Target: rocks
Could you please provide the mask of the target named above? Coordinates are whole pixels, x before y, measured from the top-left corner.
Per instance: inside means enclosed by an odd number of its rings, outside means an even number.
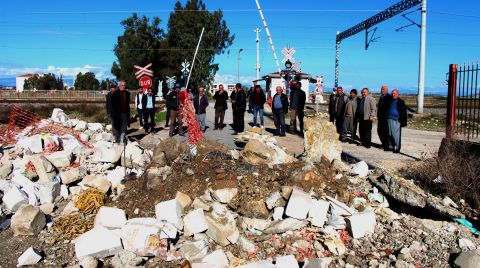
[[[122,243],[119,237],[107,229],[99,226],[94,228],[78,237],[75,241],[75,252],[77,259],[81,260],[84,257],[89,256],[98,258],[102,258],[114,255],[119,252],[123,250]]]
[[[273,216],[273,220],[276,221],[281,220],[283,217],[284,211],[284,207],[276,207],[274,210]]]
[[[277,257],[276,261],[275,268],[298,268],[299,266],[295,256],[291,255],[287,255],[285,256]]]
[[[205,264],[209,267],[222,268],[228,268],[229,266],[229,262],[223,250],[219,249],[209,254],[202,259],[201,264]]]
[[[6,179],[11,173],[13,169],[13,167],[12,163],[8,161],[9,162],[4,163],[0,163],[0,179]]]
[[[83,257],[80,261],[80,267],[83,268],[97,268],[99,262],[98,261],[96,258],[89,256],[85,256],[87,257]]]
[[[20,207],[11,220],[11,226],[15,235],[17,236],[21,235],[28,236],[33,235],[37,235],[44,228],[46,224],[46,220],[45,215],[41,212],[39,208],[29,205],[25,205]]]
[[[113,268],[136,267],[140,265],[144,260],[145,259],[141,257],[137,257],[135,253],[128,251],[124,250],[119,252],[112,258],[111,264],[112,263]]]
[[[107,143],[103,146],[101,146],[95,149],[94,153],[92,157],[92,161],[94,162],[113,163],[117,163],[120,159],[122,155],[123,151],[123,146],[118,145],[114,145],[110,143]]]
[[[269,210],[271,210],[276,207],[284,206],[285,204],[285,203],[280,193],[281,192],[273,192],[275,193],[271,193],[269,197],[266,200],[266,205]]]
[[[57,151],[45,156],[48,161],[54,165],[57,169],[64,168],[70,166],[71,163],[73,159],[73,153],[69,151]]]
[[[37,193],[41,204],[49,203],[53,203],[56,197],[60,195],[61,188],[60,179],[57,177],[53,177],[55,178],[52,178],[47,181],[37,183],[38,192]]]
[[[165,165],[169,165],[181,154],[187,150],[185,143],[180,142],[173,138],[169,138],[160,142],[155,148],[153,154],[153,161],[161,166]]]
[[[313,226],[319,227],[323,227],[327,219],[327,215],[330,205],[330,203],[326,201],[322,200],[313,200],[311,209],[309,211],[309,217],[313,218],[311,222]]]
[[[304,128],[305,129],[304,136],[304,145],[307,159],[313,162],[319,162],[323,156],[330,161],[336,159],[341,160],[342,147],[335,126],[326,119],[317,117],[318,118],[306,118]]]
[[[158,203],[155,207],[155,211],[156,217],[159,220],[164,220],[172,224],[178,228],[180,230],[184,229],[183,228],[183,222],[181,217],[182,217],[183,212],[182,208],[180,204],[175,198],[171,200]]]
[[[107,179],[111,184],[113,188],[116,188],[123,183],[124,180],[127,172],[126,171],[125,167],[121,167],[117,166],[114,170],[109,170],[106,177]]]
[[[163,184],[167,178],[172,172],[172,168],[169,166],[165,166],[160,168],[156,167],[152,167],[147,169],[146,173],[147,177],[147,187],[149,190],[156,189],[160,188]]]
[[[92,131],[93,132],[99,132],[103,131],[103,125],[100,123],[88,123],[87,126],[88,130]]]
[[[353,165],[352,165],[350,173],[354,175],[358,175],[358,177],[363,178],[367,177],[368,173],[368,166],[366,162],[365,161],[361,161],[357,163]]]
[[[353,238],[360,238],[364,236],[368,233],[373,233],[375,229],[376,222],[375,213],[373,212],[365,212],[363,213],[355,214],[348,218],[349,222],[349,228]]]
[[[285,218],[287,219],[272,222],[263,232],[269,234],[273,234],[284,233],[288,231],[297,230],[302,228],[306,226],[308,222],[298,220],[293,218]]]
[[[465,251],[460,254],[455,260],[454,262],[458,267],[463,268],[476,268],[480,262],[480,249],[477,250]]]
[[[184,222],[185,232],[188,236],[188,234],[193,234],[202,232],[208,229],[208,226],[206,221],[205,218],[203,210],[200,208],[190,212],[185,216],[183,220]]]
[[[290,163],[296,161],[293,157],[289,155],[282,149],[277,146],[271,142],[263,142],[258,139],[254,138],[249,140],[244,149],[241,153],[241,157],[248,163],[255,165],[264,164],[273,164]]]
[[[243,217],[242,220],[242,225],[243,229],[248,230],[254,229],[260,231],[264,231],[271,223],[271,221],[269,220],[257,219],[253,218]]]
[[[179,246],[179,251],[182,253],[186,260],[193,262],[199,261],[205,257],[208,253],[210,249],[210,247],[208,241],[204,240],[197,240],[199,241],[185,243]]]
[[[157,234],[160,232],[162,225],[154,218],[135,218],[127,221],[121,230],[121,235],[123,244],[126,250],[136,253],[139,256],[150,256],[165,257],[167,250],[166,246],[167,246],[166,240],[161,240],[157,238]]]
[[[228,203],[237,195],[238,189],[236,188],[223,188],[225,189],[220,189],[213,191],[213,198],[221,203],[227,204]]]
[[[52,114],[50,119],[57,123],[66,123],[69,119],[68,117],[62,109],[58,108],[54,108],[52,112]]]
[[[37,250],[32,247],[30,247],[18,258],[18,262],[17,267],[30,265],[34,265],[41,261],[42,257],[38,250]]]
[[[90,187],[95,188],[105,193],[109,190],[111,185],[110,181],[107,180],[106,176],[96,175],[93,174],[85,176],[81,182],[82,185]]]
[[[11,187],[5,194],[2,199],[5,205],[10,211],[15,212],[21,205],[28,204],[28,198],[24,192],[15,187]]]
[[[175,199],[177,200],[183,210],[184,210],[192,204],[192,199],[187,195],[181,192],[179,192],[177,191]]]
[[[211,214],[206,216],[205,217],[208,227],[206,234],[213,240],[218,244],[222,246],[226,246],[230,244],[236,238],[238,238],[238,230],[236,226],[236,222],[234,217],[232,213],[228,211],[226,207],[217,203],[213,203],[213,210]]]
[[[240,236],[237,243],[242,250],[248,253],[253,253],[256,251],[256,247],[255,244],[246,238],[242,236]]]
[[[458,240],[458,243],[461,250],[462,248],[462,251],[474,250],[476,249],[476,245],[470,240],[465,238],[462,238]]]
[[[76,167],[74,168],[70,168],[66,170],[61,170],[59,175],[62,182],[62,183],[67,185],[75,182],[82,179],[82,178],[86,176],[87,172],[86,168],[84,167]]]
[[[29,150],[30,152],[35,154],[40,153],[43,151],[41,135],[37,134],[38,135],[33,135],[29,137],[20,136],[18,142],[16,143],[20,146],[19,147],[24,149],[25,150]]]
[[[33,165],[35,168],[35,172],[37,173],[40,182],[48,182],[53,177],[57,174],[55,167],[51,164],[45,156],[41,155],[31,156],[30,161]]]
[[[74,128],[74,130],[78,132],[82,132],[86,130],[87,128],[87,123],[84,121],[78,121]]]
[[[290,196],[286,209],[285,214],[293,218],[300,219],[306,219],[308,212],[310,209],[312,205],[312,200],[309,194],[308,194],[297,188],[294,188]]]
[[[132,142],[127,144],[125,148],[125,152],[121,155],[121,165],[126,167],[129,168],[134,168],[143,167],[147,165],[150,161],[149,157],[144,155],[144,151],[143,149],[139,147],[138,143],[134,142]]]
[[[114,208],[113,207],[101,206],[95,217],[94,226],[96,227],[100,226],[104,227],[108,229],[117,229],[122,228],[122,227],[126,222],[127,221],[125,213],[122,209]]]

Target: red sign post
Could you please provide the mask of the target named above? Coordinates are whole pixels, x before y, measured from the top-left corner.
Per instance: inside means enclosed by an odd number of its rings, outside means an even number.
[[[145,90],[151,87],[152,85],[152,79],[150,77],[146,76],[142,76],[139,81],[139,85]]]

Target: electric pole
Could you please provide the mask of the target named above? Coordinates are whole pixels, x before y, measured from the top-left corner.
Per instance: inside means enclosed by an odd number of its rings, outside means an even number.
[[[259,32],[262,31],[258,28],[257,27],[254,31],[256,32],[256,79],[259,80],[260,76],[260,71],[259,54]]]

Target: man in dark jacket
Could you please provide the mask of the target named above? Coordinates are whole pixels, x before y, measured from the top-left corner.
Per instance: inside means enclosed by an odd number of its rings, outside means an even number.
[[[335,101],[337,90],[335,87],[329,97],[329,103],[328,110],[330,119],[330,123],[331,121],[333,123],[335,119]]]
[[[252,94],[250,99],[251,105],[253,109],[253,124],[255,128],[257,125],[257,114],[259,114],[260,120],[260,127],[263,128],[264,126],[264,105],[266,101],[266,97],[260,85],[255,85],[255,90]]]
[[[156,111],[155,103],[156,97],[153,93],[153,90],[150,88],[148,88],[147,92],[148,93],[143,95],[141,102],[142,102],[142,109],[144,117],[144,124],[145,132],[147,133],[152,132],[154,131],[155,123],[155,109]]]
[[[198,91],[199,94],[195,96],[194,100],[194,104],[195,112],[197,120],[199,123],[203,132],[206,130],[205,117],[206,119],[206,109],[209,104],[208,99],[208,98],[205,94],[205,89],[201,86]]]
[[[216,130],[220,128],[221,129],[223,129],[224,125],[224,121],[225,113],[228,107],[227,105],[227,101],[229,97],[227,92],[225,90],[224,92],[224,87],[221,83],[219,86],[219,90],[215,92],[213,98],[215,101],[214,107],[215,111],[215,125],[214,129]]]
[[[244,131],[244,117],[246,109],[247,101],[246,92],[242,89],[242,85],[238,82],[235,87],[235,90],[233,94],[232,92],[233,99],[231,100],[232,102],[232,108],[233,112],[234,120],[233,122],[234,134],[237,134]]]
[[[180,84],[176,83],[174,87],[174,89],[171,93],[167,95],[167,107],[169,108],[170,112],[170,118],[171,120],[169,128],[169,137],[173,136],[175,128],[175,124],[178,124],[178,131],[179,135],[183,136],[182,119],[180,109],[180,100],[179,96],[180,88]]]
[[[388,111],[392,97],[388,92],[388,87],[385,85],[381,87],[381,95],[378,102],[377,109],[377,117],[378,119],[377,132],[384,150],[389,150],[389,129],[387,117]]]
[[[353,142],[355,138],[356,134],[356,124],[355,115],[357,108],[358,104],[357,91],[355,88],[350,91],[350,95],[345,105],[343,123],[343,128],[342,133],[340,138],[342,142],[346,141],[348,137],[348,134],[350,134],[350,138],[351,142]]]
[[[121,142],[126,143],[127,141],[126,133],[129,126],[130,114],[130,92],[126,88],[126,82],[122,80],[119,84],[119,89],[113,93],[111,101],[112,101],[111,110],[112,117],[114,122],[111,128],[115,128],[118,130],[115,138],[117,144]]]
[[[407,110],[405,102],[399,98],[399,94],[397,89],[392,90],[392,99],[389,106],[386,118],[388,123],[389,133],[389,146],[391,150],[395,153],[399,153],[401,148],[401,128],[407,126]]]
[[[345,105],[348,99],[348,97],[344,94],[343,89],[342,87],[337,87],[337,94],[335,98],[335,110],[334,108],[335,116],[335,123],[337,131],[337,133],[341,135],[343,130],[343,121],[345,113]]]
[[[107,113],[111,120],[112,128],[112,134],[115,138],[118,130],[114,127],[114,123],[112,115],[112,97],[116,90],[116,85],[112,83],[109,90],[110,90],[106,95],[106,109]]]
[[[298,117],[299,121],[300,133],[303,134],[303,130],[304,108],[306,100],[306,96],[305,92],[301,88],[301,82],[297,81],[291,88],[290,97],[290,130],[292,134],[296,132],[296,118]]]
[[[276,93],[273,97],[272,102],[272,113],[274,122],[276,129],[276,135],[285,136],[285,115],[288,111],[288,100],[287,96],[283,92],[283,90],[281,86],[277,86],[276,89]]]

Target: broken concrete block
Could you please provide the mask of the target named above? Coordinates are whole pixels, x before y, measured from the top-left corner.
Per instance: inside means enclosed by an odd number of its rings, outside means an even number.
[[[22,187],[23,188],[32,188],[36,185],[32,181],[22,174],[17,172],[14,172],[13,177],[12,175],[11,182],[12,182],[18,186]]]
[[[183,209],[185,210],[192,202],[191,198],[187,195],[181,192],[179,192],[177,191],[175,199],[177,200],[182,208]]]
[[[276,221],[283,219],[284,209],[284,207],[276,207],[275,209],[274,207],[273,220]]]
[[[222,249],[219,249],[209,254],[202,259],[201,263],[210,265],[211,267],[220,268],[228,268],[229,266],[229,262],[227,257]]]
[[[47,160],[54,165],[57,169],[64,168],[70,166],[71,163],[73,159],[73,155],[72,152],[68,151],[58,151],[52,153],[48,155],[46,155]]]
[[[77,268],[97,268],[99,263],[97,259],[93,257],[89,256],[85,256],[87,257],[83,257],[80,261],[80,266]]]
[[[111,265],[115,268],[124,268],[128,267],[129,268],[138,267],[142,267],[144,266],[140,266],[143,261],[148,258],[138,257],[135,253],[128,251],[124,250],[114,255],[116,256],[114,256],[111,260]]]
[[[175,199],[172,199],[172,200],[161,202],[156,205],[155,208],[156,217],[158,221],[164,220],[174,225],[180,230],[184,229],[183,228],[182,214],[183,212],[179,202]]]
[[[30,162],[34,165],[35,169],[35,171],[37,174],[39,178],[39,182],[47,182],[53,177],[57,174],[55,168],[47,159],[47,158],[42,155],[35,155],[37,156],[33,156],[30,158]]]
[[[13,170],[13,165],[12,163],[8,161],[7,163],[0,163],[0,179],[7,179],[7,178],[11,173]]]
[[[20,136],[18,141],[17,144],[21,148],[25,150],[29,149],[28,150],[33,153],[36,154],[43,152],[41,135],[37,134],[29,137]]]
[[[266,229],[271,223],[271,221],[269,220],[259,219],[253,218],[243,217],[242,222],[242,228],[246,230],[256,229],[254,230],[262,231]]]
[[[200,208],[204,210],[205,211],[209,211],[211,208],[211,206],[207,203],[201,199],[199,198],[195,198],[192,204],[193,207],[197,209],[198,208]]]
[[[107,180],[110,181],[111,184],[113,188],[117,188],[120,184],[122,184],[125,178],[127,172],[126,171],[125,167],[118,166],[113,170],[111,170],[107,172]]]
[[[90,136],[88,134],[84,133],[80,133],[79,136],[80,136],[80,140],[84,142],[88,142],[90,140]]]
[[[18,262],[17,267],[30,265],[34,265],[41,261],[42,257],[38,250],[37,250],[32,247],[30,247],[18,258]]]
[[[329,257],[323,257],[325,258],[311,259],[306,259],[303,267],[306,268],[328,268],[333,259]]]
[[[68,186],[62,184],[60,188],[60,196],[64,199],[68,199],[69,195],[69,193]]]
[[[90,187],[95,188],[105,193],[110,189],[111,185],[110,181],[107,180],[106,176],[100,175],[91,174],[86,176],[85,176],[81,182],[82,185]]]
[[[55,207],[56,206],[52,203],[46,203],[39,206],[39,207],[42,212],[47,215],[51,215],[52,214]]]
[[[167,244],[166,239],[162,240],[157,239],[157,235],[163,226],[154,218],[135,218],[127,221],[121,229],[121,236],[123,244],[126,250],[136,253],[139,256],[158,256],[156,257],[166,256],[167,252]],[[154,244],[158,242],[160,244]]]
[[[228,238],[232,235],[237,231],[235,220],[228,217],[227,216],[214,218],[209,216],[205,216],[206,222],[207,220],[208,229],[206,233],[208,236],[218,244],[222,246],[226,246],[231,243]]]
[[[163,224],[163,225],[160,232],[160,239],[174,239],[177,237],[178,231],[176,227],[172,224],[167,222]]]
[[[288,231],[291,231],[300,229],[306,226],[308,222],[298,220],[293,218],[286,218],[286,219],[278,221],[273,222],[262,232],[269,234],[273,234],[284,233]]]
[[[12,212],[14,212],[18,210],[21,205],[28,204],[28,198],[24,192],[20,190],[16,187],[11,187],[4,195],[2,199],[6,207]]]
[[[298,268],[299,266],[297,261],[294,255],[285,255],[287,256],[283,256],[277,257],[275,265],[276,268]]]
[[[22,235],[37,235],[44,228],[46,224],[46,220],[45,216],[38,207],[34,207],[30,205],[21,206],[11,219],[11,226],[15,236]]]
[[[185,243],[179,246],[179,250],[185,258],[187,260],[191,262],[194,262],[199,261],[205,257],[208,253],[210,249],[210,245],[208,241],[206,240],[197,240],[199,241]]]
[[[102,226],[108,229],[117,229],[122,228],[122,227],[126,222],[127,221],[125,212],[121,209],[116,208],[112,207],[102,206],[99,210],[95,217],[94,223],[94,227]]]
[[[238,189],[236,188],[226,188],[222,189],[214,190],[212,194],[213,198],[218,201],[225,204],[229,203],[236,195],[238,191]]]
[[[236,244],[238,241],[240,237],[240,233],[238,229],[238,227],[232,234],[227,237],[228,241],[232,244]]]
[[[458,241],[459,246],[462,251],[474,250],[476,249],[476,245],[470,240],[465,238],[460,238]]]
[[[69,187],[69,191],[71,195],[75,196],[79,194],[82,189],[82,187],[80,186],[71,186],[73,187]]]
[[[330,206],[330,202],[322,200],[313,200],[312,206],[309,212],[309,217],[312,218],[311,222],[313,226],[319,227],[323,227],[327,219],[327,214]]]
[[[356,210],[347,206],[347,205],[335,199],[328,196],[324,197],[329,201],[332,207],[332,210],[334,210],[339,214],[337,215],[346,216],[352,215],[356,213]]]
[[[92,131],[93,132],[101,132],[103,129],[103,125],[100,123],[88,123],[87,126],[88,130]]]
[[[203,210],[203,209],[199,208],[190,212],[184,217],[183,222],[184,220],[185,233],[189,235],[202,232],[208,229],[208,227]]]
[[[52,114],[50,119],[57,123],[66,123],[69,119],[68,117],[62,109],[58,108],[54,108],[52,112]]]
[[[114,255],[122,250],[123,250],[122,243],[120,237],[116,236],[113,232],[103,227],[99,226],[83,234],[74,240],[76,257],[80,260],[84,257],[89,256],[98,258],[102,258]]]
[[[238,244],[240,248],[244,251],[248,253],[251,253],[256,252],[256,248],[255,244],[246,238],[242,236],[240,236],[238,240]]]
[[[357,163],[352,165],[350,173],[354,175],[358,175],[358,177],[363,178],[367,177],[368,173],[368,166],[366,162],[365,161],[361,161]]]
[[[275,268],[275,264],[274,266],[271,261],[263,260],[264,261],[260,261],[243,265],[237,266],[237,268]]]
[[[56,197],[60,195],[61,186],[59,177],[53,177],[47,181],[39,182],[38,181],[37,186],[38,191],[37,193],[41,204],[48,203],[53,203]]]
[[[81,121],[81,120],[75,125],[74,130],[76,130],[78,132],[82,132],[86,130],[87,128],[87,123],[85,121]]]
[[[95,134],[93,139],[98,142],[99,141],[107,141],[111,142],[115,140],[114,139],[113,134],[104,132],[102,133]]]
[[[61,170],[59,175],[62,182],[62,183],[67,185],[75,182],[79,180],[80,180],[87,175],[87,169],[84,167],[77,167],[73,168],[70,168],[66,170]]]
[[[463,252],[455,259],[454,264],[462,268],[477,268],[479,263],[480,263],[480,249],[476,249],[478,250],[465,251]]]
[[[143,149],[139,147],[138,143],[134,142],[132,142],[127,144],[125,148],[125,152],[121,154],[121,165],[130,168],[134,168],[146,166],[147,162],[150,162],[149,159],[144,158],[143,153],[144,155],[144,151]]]
[[[370,212],[366,212],[352,215],[348,218],[349,222],[349,224],[348,225],[353,238],[361,238],[367,234],[368,233],[374,233],[375,228],[376,224],[375,213],[371,211]]]
[[[280,192],[273,192],[275,193],[271,193],[269,197],[266,200],[266,205],[269,210],[271,210],[276,207],[281,206],[282,206],[281,203],[283,201],[282,194],[281,196]]]
[[[310,209],[312,205],[312,200],[309,194],[306,193],[300,189],[296,188],[294,188],[290,196],[286,209],[285,214],[290,217],[298,219],[306,219],[308,212]]]
[[[120,159],[122,155],[123,151],[123,146],[110,144],[109,146],[103,146],[95,149],[94,153],[92,157],[92,161],[94,162],[113,163],[117,163]]]

